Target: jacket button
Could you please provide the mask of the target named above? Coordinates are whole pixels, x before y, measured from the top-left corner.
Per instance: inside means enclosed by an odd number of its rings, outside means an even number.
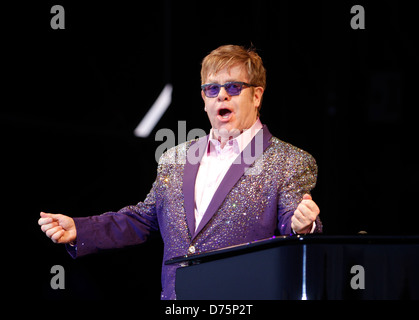
[[[188,250],[188,252],[192,254],[195,253],[196,250],[194,246],[190,246]]]

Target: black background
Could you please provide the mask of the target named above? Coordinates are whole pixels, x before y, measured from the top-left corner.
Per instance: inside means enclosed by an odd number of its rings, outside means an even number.
[[[200,94],[200,63],[204,56],[221,44],[254,45],[263,59],[267,72],[267,85],[260,117],[275,136],[308,151],[316,158],[319,168],[318,184],[312,195],[320,208],[325,234],[356,234],[361,230],[380,235],[417,234],[419,230],[417,208],[417,128],[416,115],[418,83],[418,15],[410,1],[259,1],[221,2],[194,1],[82,2],[67,1],[3,5],[1,12],[3,96],[0,117],[2,131],[4,192],[3,191],[3,260],[9,268],[10,294],[36,298],[111,298],[159,299],[162,244],[158,237],[144,245],[72,261],[61,245],[55,245],[41,232],[37,222],[41,211],[77,216],[96,215],[142,201],[150,189],[156,173],[155,149],[163,142],[154,140],[156,131],[167,127],[177,133],[178,121],[186,121],[187,129],[200,128],[209,133],[210,127]],[[174,84],[172,103],[148,138],[135,137],[133,132],[167,82]],[[51,267],[58,264],[64,266],[66,273],[66,290],[50,289]],[[56,3],[65,8],[65,30],[53,30],[50,26],[51,8]],[[353,30],[350,25],[352,5],[364,5],[366,30]]]

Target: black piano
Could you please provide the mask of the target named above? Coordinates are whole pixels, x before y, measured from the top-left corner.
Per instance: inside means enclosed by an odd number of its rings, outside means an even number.
[[[368,235],[346,236],[308,235],[304,236],[276,237],[212,251],[174,258],[165,262],[167,264],[178,264],[176,279],[176,289],[177,299],[200,300],[319,300],[353,299],[358,300],[383,299],[419,299],[419,236],[372,236]]]

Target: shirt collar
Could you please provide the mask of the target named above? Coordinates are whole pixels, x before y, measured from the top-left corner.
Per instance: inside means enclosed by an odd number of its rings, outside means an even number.
[[[259,130],[263,127],[261,122],[259,117],[255,122],[249,129],[245,129],[240,135],[235,138],[228,141],[225,147],[221,150],[221,142],[214,138],[214,132],[212,128],[210,131],[207,147],[208,154],[215,150],[217,154],[222,153],[226,149],[225,151],[232,149],[234,153],[239,154],[241,153],[252,140]],[[214,148],[211,148],[211,144],[214,147]]]

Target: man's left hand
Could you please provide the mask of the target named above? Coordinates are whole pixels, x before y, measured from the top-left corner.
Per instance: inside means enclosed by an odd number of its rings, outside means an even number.
[[[307,194],[304,194],[303,199],[295,211],[291,219],[291,227],[296,233],[300,234],[309,233],[313,226],[314,221],[320,212],[320,210],[316,203],[312,199],[311,195]]]

